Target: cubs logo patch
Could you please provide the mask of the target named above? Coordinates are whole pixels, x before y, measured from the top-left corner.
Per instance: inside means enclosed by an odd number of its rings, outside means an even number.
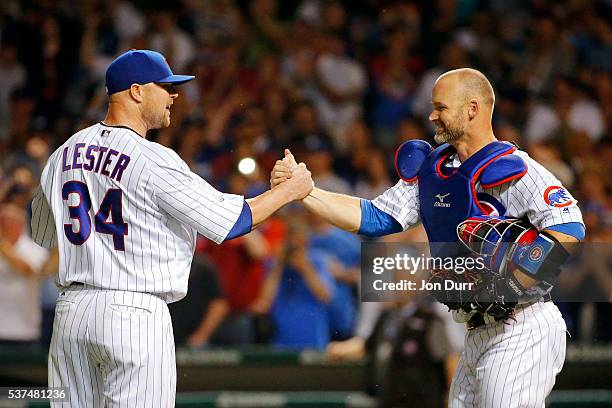
[[[530,261],[536,262],[540,260],[542,257],[544,251],[543,247],[539,245],[534,245],[529,251],[528,258],[529,256]]]
[[[545,190],[543,195],[545,200],[546,204],[552,207],[560,208],[569,206],[574,202],[566,189],[560,186],[550,186]]]

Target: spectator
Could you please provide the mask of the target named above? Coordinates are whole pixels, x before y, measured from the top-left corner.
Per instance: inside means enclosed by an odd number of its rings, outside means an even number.
[[[295,144],[304,143],[309,138],[313,136],[330,144],[332,141],[328,134],[321,128],[317,113],[312,103],[306,100],[300,100],[293,104],[291,121],[293,126],[290,136],[290,143]]]
[[[302,152],[312,174],[313,179],[317,186],[325,189],[329,188],[336,192],[346,194],[351,191],[349,183],[335,173],[333,166],[334,159],[332,146],[328,144],[326,140],[320,137],[312,136],[305,139],[302,144],[297,146],[296,151]]]
[[[192,39],[176,25],[176,15],[169,11],[164,10],[156,12],[154,18],[155,30],[151,38],[151,48],[164,54],[169,60],[170,65],[177,71],[185,71],[187,65],[193,60],[195,53],[195,48]]]
[[[321,187],[326,186],[337,188],[335,191],[346,193],[350,191],[350,186],[345,180],[335,174],[333,166],[334,162],[332,139],[319,127],[316,112],[312,104],[306,101],[301,101],[294,107],[293,114],[294,129],[290,137],[290,146],[298,152],[302,152],[306,155],[305,159],[308,163],[313,176],[313,180]]]
[[[199,43],[210,45],[220,44],[234,41],[242,36],[243,26],[240,11],[232,0],[224,1],[204,0],[206,1],[189,1],[185,2],[186,8],[181,16],[181,20],[191,33],[195,33],[195,36]]]
[[[396,143],[397,146],[406,141],[411,140],[424,140],[431,139],[431,137],[428,138],[423,127],[422,123],[412,116],[409,116],[402,119],[399,124],[398,135],[398,139]]]
[[[274,139],[275,146],[288,146],[289,133],[290,129],[288,116],[290,107],[286,92],[281,86],[272,86],[262,90],[262,103],[265,114],[267,129],[269,129],[270,137]]]
[[[494,83],[498,83],[502,81],[501,74],[502,64],[504,60],[504,49],[499,38],[495,34],[496,26],[501,23],[497,17],[489,10],[483,10],[473,14],[469,27],[458,29],[454,37],[474,58],[477,65],[486,67],[489,74]]]
[[[528,39],[528,46],[523,56],[520,64],[516,69],[516,75],[519,81],[532,93],[536,95],[542,95],[549,87],[554,78],[560,75],[569,74],[575,67],[575,56],[571,45],[564,34],[564,30],[559,29],[563,23],[550,14],[542,13],[535,17],[530,35]]]
[[[0,196],[0,203],[4,202],[12,204],[22,209],[27,208],[30,202],[36,181],[31,169],[25,166],[17,165],[11,172],[9,178],[5,181],[7,185],[4,190],[4,196]]]
[[[381,151],[374,149],[370,149],[368,156],[367,165],[365,169],[363,169],[363,176],[356,184],[354,190],[354,194],[365,199],[373,199],[377,197],[393,185],[392,184],[388,172],[388,160]]]
[[[560,309],[567,324],[568,330],[573,340],[585,343],[599,342],[606,343],[612,342],[612,330],[606,320],[612,311],[612,305],[610,301],[612,297],[612,278],[609,271],[609,266],[612,261],[607,245],[612,237],[597,224],[598,220],[594,213],[585,212],[585,225],[594,227],[593,236],[588,240],[583,255],[569,264],[563,274],[561,274],[556,289],[556,298],[571,300],[560,304]],[[570,302],[575,300],[580,302]],[[601,242],[602,237],[605,241]]]
[[[7,43],[0,44],[0,142],[7,139],[10,135],[11,97],[12,93],[26,84],[26,73],[24,67],[17,61],[17,49],[15,45]]]
[[[35,111],[37,107],[37,101],[34,95],[26,88],[15,90],[11,95],[10,108],[11,113],[10,118],[11,119],[9,131],[10,133],[9,142],[17,141],[26,135],[32,123],[35,122]]]
[[[247,344],[254,343],[257,335],[256,331],[254,316],[251,310],[253,304],[259,297],[262,289],[264,274],[264,262],[269,250],[268,242],[262,232],[258,230],[253,230],[248,234],[217,246],[204,240],[200,241],[199,251],[211,259],[216,268],[221,289],[229,307],[228,315],[216,332],[212,340],[216,344]],[[229,192],[236,194],[247,194],[247,185],[245,177],[235,173],[230,177]]]
[[[338,173],[352,184],[354,184],[365,175],[365,171],[369,162],[369,155],[373,147],[374,141],[370,130],[365,121],[361,119],[356,119],[350,126],[348,130],[351,136],[351,150],[345,154],[336,159],[336,166]]]
[[[180,301],[169,305],[169,309],[172,317],[175,340],[176,344],[186,344],[192,347],[201,347],[209,344],[213,335],[228,314],[229,306],[221,291],[216,271],[210,261],[198,253],[194,258],[190,272],[187,296]]]
[[[345,45],[339,37],[328,35],[321,39],[321,49],[315,64],[315,71],[318,87],[313,99],[323,127],[333,137],[335,145],[341,150],[347,146],[347,128],[351,122],[362,114],[361,99],[366,88],[366,77],[365,70],[359,62],[352,59],[346,54]]]
[[[130,1],[124,0],[112,0],[103,5],[108,8],[112,17],[113,25],[119,37],[120,44],[118,49],[123,50],[128,49],[134,39],[144,34],[146,27],[146,22],[142,12],[135,7]]]
[[[417,399],[420,405],[428,407],[444,407],[446,394],[459,359],[459,353],[463,350],[464,327],[454,322],[444,306],[436,303],[432,304],[422,299],[396,305],[377,303],[364,304],[366,313],[362,314],[356,336],[345,341],[330,343],[327,349],[329,358],[336,361],[361,359],[368,354],[374,359],[373,366],[385,366],[385,372],[372,379],[379,387],[376,393],[381,396],[383,405],[397,407],[408,406]]]
[[[529,112],[524,132],[528,144],[537,143],[552,138],[563,147],[569,131],[584,131],[590,138],[591,142],[595,142],[601,138],[606,130],[603,115],[600,109],[587,95],[576,88],[576,80],[566,77],[558,77],[554,82],[554,87],[551,104],[536,103]]]
[[[548,169],[556,177],[560,180],[562,184],[568,188],[572,188],[574,184],[574,175],[571,168],[566,163],[561,160],[561,155],[558,149],[557,150],[553,144],[544,144],[534,145],[529,149],[529,153],[533,159]]]
[[[612,203],[606,189],[609,182],[601,175],[603,174],[594,169],[585,171],[581,175],[580,188],[581,206],[585,212],[585,223],[589,233],[588,239],[596,240],[594,242],[607,242],[607,238],[612,238],[609,231],[612,227]]]
[[[249,3],[249,13],[253,23],[252,42],[250,45],[250,52],[257,58],[259,52],[287,50],[291,48],[289,34],[286,26],[278,19],[278,4],[277,0],[254,0]]]
[[[402,24],[396,24],[388,28],[384,38],[386,49],[385,53],[373,59],[370,65],[370,69],[373,82],[372,92],[373,104],[371,116],[371,120],[379,141],[385,146],[391,146],[395,141],[394,135],[400,120],[412,111],[412,102],[416,86],[416,80],[422,69],[422,62],[413,49],[417,39],[417,34],[414,27],[410,27]]]
[[[55,307],[58,295],[58,290],[55,284],[54,276],[57,275],[59,266],[59,252],[57,246],[50,251],[50,255],[41,271],[41,276],[46,276],[47,278],[42,280],[41,285],[41,303],[42,309],[41,336],[40,343],[44,346],[49,346],[52,338],[53,326],[55,315]]]
[[[318,250],[309,248],[309,229],[301,216],[292,213],[285,242],[280,254],[268,273],[258,307],[260,311],[270,311],[274,327],[272,344],[279,347],[301,349],[305,348],[324,349],[330,341],[330,322],[327,308],[333,296],[333,279],[327,267],[325,254]]]
[[[453,42],[449,42],[444,45],[439,54],[439,61],[438,65],[425,71],[420,80],[417,86],[413,104],[413,114],[421,118],[424,123],[429,123],[427,118],[430,112],[431,100],[431,94],[435,81],[440,75],[446,71],[463,67],[470,66],[469,60],[464,48],[459,43]]]
[[[346,339],[352,336],[356,320],[357,304],[357,286],[360,281],[360,259],[361,247],[359,238],[338,228],[332,226],[318,217],[310,214],[307,218],[308,222],[312,227],[309,246],[311,249],[321,251],[327,255],[328,262],[327,266],[334,280],[333,296],[328,309],[332,340],[339,340]]]
[[[14,205],[5,204],[0,206],[0,288],[3,294],[0,298],[0,309],[2,313],[0,317],[0,343],[34,345],[41,339],[41,299],[40,288],[41,270],[48,257],[48,252],[34,243],[28,235],[27,230],[27,216],[24,210]]]

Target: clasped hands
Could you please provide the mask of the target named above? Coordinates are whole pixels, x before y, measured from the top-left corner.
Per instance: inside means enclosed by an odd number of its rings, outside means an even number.
[[[270,181],[271,189],[283,184],[290,188],[292,195],[295,199],[300,200],[308,196],[315,186],[312,180],[311,173],[303,162],[298,164],[289,149],[284,150],[285,157],[281,160],[277,160],[271,172]]]

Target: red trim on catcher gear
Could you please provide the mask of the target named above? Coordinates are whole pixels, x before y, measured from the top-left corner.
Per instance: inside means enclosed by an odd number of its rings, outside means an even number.
[[[458,168],[454,168],[450,175],[445,175],[441,172],[440,168],[442,163],[449,157],[449,154],[446,154],[440,158],[436,164],[435,168],[437,173],[441,178],[446,179],[450,178],[451,177],[458,172]]]
[[[524,245],[532,243],[536,239],[539,234],[539,233],[535,228],[533,229],[528,229],[519,235],[515,242],[520,245]]]
[[[494,161],[500,157],[513,153],[517,149],[513,146],[511,149],[505,152],[500,153],[499,155],[495,156],[488,161],[482,166],[478,170],[474,175],[471,181],[471,186],[472,196],[475,203],[480,210],[481,211],[486,214],[487,213],[487,209],[481,205],[477,198],[477,194],[475,185],[482,171],[489,165]]]
[[[485,215],[490,215],[495,211],[497,211],[497,209],[491,204],[487,202],[483,203],[480,204],[483,205],[483,204],[490,207],[491,208],[487,209],[485,207],[481,207],[486,209]]]
[[[513,180],[516,179],[523,177],[528,171],[528,169],[526,169],[522,172],[517,174],[506,178],[496,182],[488,184],[481,183],[481,186],[486,189],[492,188],[503,184]]]
[[[400,149],[401,148],[403,144],[396,149],[396,151],[394,159],[394,166],[397,174],[399,175],[400,179],[406,182],[413,182],[418,180],[418,176],[416,175],[413,177],[408,179],[403,177],[400,172],[399,170],[398,163],[398,157]]]

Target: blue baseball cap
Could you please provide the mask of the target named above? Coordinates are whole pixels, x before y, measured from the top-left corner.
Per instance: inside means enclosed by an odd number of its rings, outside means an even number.
[[[131,50],[122,54],[113,61],[106,70],[106,90],[109,95],[128,89],[135,83],[139,84],[154,83],[170,83],[179,85],[196,78],[190,75],[174,75],[169,66],[164,56],[157,52],[149,50]]]

